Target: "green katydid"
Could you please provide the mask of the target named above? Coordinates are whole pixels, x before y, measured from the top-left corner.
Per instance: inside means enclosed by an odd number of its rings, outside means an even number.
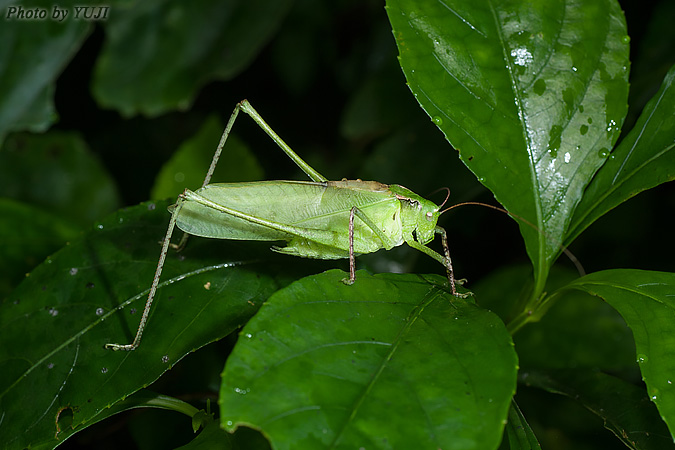
[[[183,247],[188,235],[222,239],[271,241],[287,241],[284,247],[271,247],[275,251],[291,255],[320,259],[349,258],[350,274],[344,283],[351,284],[355,281],[355,255],[371,253],[383,248],[389,250],[404,243],[432,257],[445,267],[452,293],[457,295],[445,229],[437,225],[441,207],[404,187],[371,181],[353,180],[329,181],[300,158],[267,124],[248,101],[244,100],[235,107],[214,155],[202,187],[195,191],[185,190],[169,209],[172,213],[155,274],[136,336],[130,345],[106,344],[112,350],[133,350],[138,347],[158,284],[174,227],[178,226],[185,234],[178,247]],[[209,184],[225,142],[240,110],[249,115],[313,181],[270,181]],[[440,254],[426,246],[438,233],[441,237],[444,254]]]

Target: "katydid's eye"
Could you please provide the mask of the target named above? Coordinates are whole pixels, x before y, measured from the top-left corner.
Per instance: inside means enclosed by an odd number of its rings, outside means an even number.
[[[433,221],[433,213],[431,212],[427,212],[426,215],[427,220],[431,221],[432,219]]]

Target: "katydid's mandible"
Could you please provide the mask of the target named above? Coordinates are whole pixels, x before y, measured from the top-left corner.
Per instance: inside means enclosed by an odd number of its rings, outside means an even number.
[[[272,248],[276,252],[303,257],[319,259],[349,258],[350,274],[344,283],[351,284],[355,281],[355,255],[375,252],[383,248],[389,250],[404,243],[432,257],[445,267],[452,293],[457,295],[445,230],[437,225],[440,207],[402,186],[388,185],[373,181],[351,180],[329,181],[305,162],[276,134],[249,103],[245,99],[236,106],[225,129],[201,188],[195,191],[186,189],[169,209],[172,214],[162,247],[158,264],[136,336],[130,345],[106,344],[107,348],[115,350],[135,350],[139,345],[156,291],[175,225],[186,233],[177,248],[184,246],[187,235],[221,239],[273,241],[285,241],[286,245]],[[270,181],[209,184],[225,142],[240,111],[248,114],[309,177],[312,181]],[[440,254],[426,246],[436,234],[440,234],[444,255]]]

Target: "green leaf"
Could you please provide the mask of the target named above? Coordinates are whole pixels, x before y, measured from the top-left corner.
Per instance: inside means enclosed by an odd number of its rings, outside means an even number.
[[[0,149],[0,195],[42,207],[45,212],[51,212],[68,221],[88,227],[95,221],[109,214],[120,206],[120,198],[115,183],[97,158],[93,155],[80,135],[76,133],[52,131],[42,135],[19,134],[11,135]]]
[[[624,17],[616,0],[593,0],[538,2],[499,1],[495,2],[438,2],[431,0],[389,0],[386,5],[399,50],[400,62],[412,92],[420,104],[460,154],[461,159],[507,209],[535,225],[540,232],[521,222],[521,228],[538,284],[534,294],[541,293],[549,266],[558,255],[572,214],[593,174],[607,159],[599,156],[600,150],[611,148],[617,138],[625,115],[628,86],[628,42]]]
[[[675,274],[671,273],[624,269],[601,271],[583,277],[565,287],[561,293],[570,289],[580,290],[602,298],[618,311],[632,330],[636,346],[637,360],[651,400],[656,404],[663,419],[675,436],[675,360],[672,354],[675,345]]]
[[[80,46],[92,27],[91,22],[82,20],[70,20],[58,21],[50,19],[56,5],[52,1],[36,0],[27,5],[22,2],[2,2],[3,25],[0,29],[0,40],[3,44],[0,49],[0,143],[4,140],[5,135],[10,131],[29,130],[37,132],[46,130],[56,119],[56,114],[52,100],[55,80]],[[45,20],[28,20],[19,18],[19,8],[34,10],[38,8],[46,14]],[[72,10],[74,5],[80,3],[72,0],[67,0],[58,3],[58,9]],[[11,8],[16,8],[11,16]]]
[[[607,157],[607,161],[599,171],[588,188],[575,213],[566,242],[568,244],[594,221],[618,205],[645,190],[675,179],[675,87],[673,83],[675,76],[675,66],[673,66],[664,79],[660,89],[645,107],[635,126],[611,154],[605,148],[603,155]]]
[[[644,389],[610,375],[595,371],[581,370],[557,370],[549,372],[527,371],[519,375],[519,380],[527,385],[536,387],[572,398],[603,419],[606,428],[614,433],[628,448],[644,450],[662,450],[675,448],[667,428],[658,416],[658,412],[648,398]]]
[[[385,274],[372,276],[360,271],[351,287],[341,282],[344,272],[334,270],[302,279],[276,293],[240,334],[240,339],[226,365],[220,396],[221,420],[228,431],[245,424],[261,429],[276,449],[303,448],[346,448],[485,449],[497,447],[514,390],[517,361],[510,338],[502,322],[493,314],[446,292],[441,277]]]
[[[265,270],[246,263],[258,257],[251,246],[193,238],[182,253],[169,253],[153,309],[140,347],[134,352],[114,352],[103,347],[110,342],[128,343],[134,336],[153,275],[169,216],[166,202],[144,204],[115,213],[100,223],[81,239],[65,247],[36,268],[0,307],[0,415],[3,419],[0,440],[7,449],[22,449],[29,445],[54,445],[66,436],[91,424],[103,410],[155,380],[188,353],[228,334],[248,320],[268,296],[278,288],[278,282]],[[72,415],[72,428],[56,428],[61,414]]]
[[[292,0],[243,0],[223,2],[219,0],[198,0],[189,3],[169,0],[149,0],[116,7],[106,24],[106,41],[95,70],[93,86],[94,95],[102,105],[119,110],[124,117],[141,113],[152,117],[173,109],[186,109],[192,102],[198,90],[209,81],[230,79],[243,70],[273,36],[289,8]]]
[[[228,433],[221,428],[218,421],[210,419],[203,430],[188,444],[177,448],[176,450],[230,450],[237,449],[233,443],[234,439],[231,434]]]
[[[152,199],[176,198],[185,188],[196,189],[201,187],[224,128],[217,116],[211,116],[193,138],[185,142],[162,168],[155,181],[151,194]],[[263,176],[263,171],[256,159],[245,144],[234,135],[230,135],[220,156],[219,163],[213,175],[212,182],[232,182],[261,180]]]
[[[505,436],[499,450],[541,450],[541,446],[515,401],[512,401],[508,416],[508,422],[505,428]]]

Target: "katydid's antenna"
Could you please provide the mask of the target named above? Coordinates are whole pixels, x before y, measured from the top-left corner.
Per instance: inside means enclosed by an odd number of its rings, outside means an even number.
[[[440,210],[444,205],[445,205],[448,200],[450,196],[450,189],[447,187],[443,187],[438,189],[437,189],[429,194],[430,196],[435,194],[442,190],[446,190],[447,194],[446,197],[439,207]]]
[[[471,201],[469,202],[465,202],[453,205],[440,212],[442,214],[460,206],[473,205],[486,207],[500,212],[512,217],[517,220],[521,221],[546,237],[546,233],[541,230],[535,225],[523,218],[502,208],[496,207],[496,206],[480,202],[475,202]],[[584,268],[574,254],[565,247],[558,243],[557,245],[570,260],[574,265],[580,275],[583,276],[586,274]],[[448,190],[448,197],[449,195],[449,188]]]

